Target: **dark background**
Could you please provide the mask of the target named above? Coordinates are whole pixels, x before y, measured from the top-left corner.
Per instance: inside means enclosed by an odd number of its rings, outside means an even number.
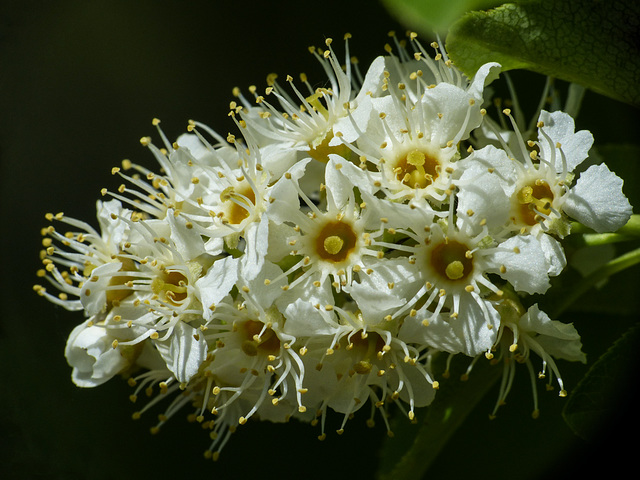
[[[340,56],[344,32],[352,33],[351,52],[360,58],[362,68],[383,51],[389,30],[404,31],[376,1],[273,2],[135,1],[16,1],[0,7],[0,149],[3,219],[1,240],[0,407],[0,474],[2,478],[122,479],[143,478],[166,479],[189,475],[224,479],[249,478],[372,478],[384,429],[365,429],[366,412],[350,421],[343,436],[330,433],[324,443],[316,440],[318,431],[307,425],[251,423],[236,432],[216,464],[201,457],[209,442],[207,434],[177,414],[157,436],[147,430],[156,423],[152,413],[135,422],[129,417],[136,408],[127,401],[131,389],[118,378],[94,390],[74,387],[63,353],[67,335],[83,317],[47,303],[33,292],[45,212],[60,212],[95,224],[95,202],[104,186],[113,190],[121,183],[109,171],[125,158],[155,169],[152,155],[139,144],[140,137],[150,135],[159,140],[150,119],[157,116],[170,140],[184,132],[188,118],[204,122],[223,134],[235,128],[226,116],[233,86],[264,88],[266,74],[275,71],[282,77],[307,72],[312,83],[324,80],[320,69],[306,48],[311,45],[323,46],[325,37],[334,37],[334,47]],[[636,444],[638,413],[628,407],[639,374],[634,362],[626,384],[614,394],[619,415],[602,420],[605,427],[588,443],[576,438],[559,417],[564,401],[540,386],[541,418],[531,421],[531,393],[526,368],[521,368],[508,403],[493,422],[487,419],[498,391],[492,390],[452,440],[429,474],[441,478],[562,478],[585,466],[621,471],[634,460],[629,454]],[[634,141],[638,132],[637,110],[588,92],[578,125],[611,142]],[[564,317],[580,330],[591,362],[632,322],[638,297],[628,313],[605,323],[601,315],[584,312]],[[637,292],[637,266],[634,277],[613,286],[603,301],[618,302],[619,295]],[[534,93],[523,97],[524,103],[537,104],[542,78],[523,72],[515,79],[534,86]],[[559,362],[569,391],[587,367]],[[618,168],[637,171],[637,158]],[[328,431],[337,428],[342,416],[334,415]],[[626,185],[625,190],[637,198],[638,186]]]

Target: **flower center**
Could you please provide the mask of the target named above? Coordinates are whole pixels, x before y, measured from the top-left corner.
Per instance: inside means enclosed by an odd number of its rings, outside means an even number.
[[[543,180],[539,179],[532,184],[525,186],[518,191],[516,195],[518,206],[518,212],[522,221],[527,225],[532,226],[539,222],[541,218],[539,214],[549,215],[551,212],[551,205],[554,199],[554,195],[548,183]]]
[[[254,191],[248,183],[239,188],[233,187],[229,187],[221,193],[221,200],[224,202],[231,202],[224,217],[228,222],[235,225],[239,224],[249,216],[251,210],[255,205],[256,200]]]
[[[128,288],[124,288],[124,284],[133,279],[128,276],[118,276],[117,274],[112,276],[109,282],[109,287],[118,286],[122,285],[123,289],[116,289],[108,288],[106,293],[107,303],[109,306],[113,306],[114,302],[117,303],[129,296],[132,292],[132,290]],[[118,259],[122,262],[122,268],[118,271],[132,272],[137,270],[136,264],[132,259],[119,257]]]
[[[414,149],[401,158],[393,170],[397,180],[402,182],[406,186],[417,189],[420,188],[425,188],[431,184],[439,175],[440,165],[437,159],[428,153],[420,150]]]
[[[154,293],[163,297],[164,300],[173,305],[177,306],[187,298],[187,288],[188,280],[180,271],[166,271],[152,281],[151,288]]]
[[[334,136],[333,133],[330,129],[320,142],[315,141],[309,144],[309,151],[308,153],[310,157],[320,162],[325,163],[329,162],[329,154],[336,154],[348,160],[352,151],[345,145],[341,143],[333,146],[328,145]]]
[[[432,267],[440,276],[450,281],[454,281],[463,280],[469,276],[473,270],[473,263],[468,246],[460,242],[448,240],[438,245],[431,251],[430,262]]]
[[[327,223],[320,231],[316,238],[315,245],[315,249],[320,258],[336,263],[344,261],[355,248],[356,246],[357,237],[350,224],[340,221],[333,221]]]
[[[245,338],[241,345],[243,352],[249,356],[257,356],[258,354],[267,355],[277,355],[280,351],[280,341],[275,332],[270,328],[265,328],[265,324],[259,321],[253,320],[247,320],[241,324],[239,328]]]
[[[353,364],[352,368],[355,373],[363,375],[370,373],[373,367],[373,361],[377,358],[378,352],[382,352],[385,345],[384,341],[380,335],[374,332],[369,332],[363,335],[363,331],[359,331],[352,336],[348,348],[353,350],[361,359]]]

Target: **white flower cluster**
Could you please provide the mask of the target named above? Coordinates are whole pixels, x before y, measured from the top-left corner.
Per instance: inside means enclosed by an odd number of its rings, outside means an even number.
[[[439,386],[431,361],[440,352],[506,361],[499,401],[507,397],[515,359],[528,364],[531,351],[542,357],[542,374],[557,378],[562,396],[565,392],[553,358],[585,361],[575,327],[551,319],[536,306],[522,307],[523,296],[544,293],[567,265],[560,240],[570,232],[570,217],[598,231],[613,231],[627,222],[632,210],[621,190],[622,181],[602,164],[579,170],[593,142],[589,131],[575,132],[572,118],[563,112],[541,112],[534,137],[525,140],[516,127],[506,132],[490,121],[482,107],[484,86],[498,73],[498,64],[485,64],[469,82],[435,46],[435,59],[411,36],[412,54],[397,40],[398,52],[376,58],[363,76],[347,54],[343,67],[327,39],[325,50],[312,49],[329,77],[326,86],[314,89],[303,74],[300,89],[289,76],[284,87],[271,75],[263,96],[253,86],[247,98],[237,90],[230,114],[242,135],[223,138],[206,126],[190,121],[188,132],[172,144],[158,127],[164,148],[156,147],[148,136],[140,140],[160,162],[161,174],[127,161],[112,171],[127,181],[98,204],[99,229],[61,214],[47,216],[71,228],[68,233],[45,227],[42,276],[60,291],[57,296],[36,285],[37,292],[69,310],[83,310],[88,319],[72,331],[65,351],[76,385],[93,388],[120,373],[135,387],[132,402],[143,392],[151,398],[134,418],[168,397],[168,404],[153,432],[182,407],[191,408],[191,418],[209,429],[213,441],[206,456],[216,457],[232,432],[251,417],[281,422],[293,418],[319,425],[322,439],[328,409],[344,415],[339,434],[352,414],[367,403],[387,421],[387,406],[396,403],[413,421],[415,408],[430,404]],[[487,141],[469,147],[473,131]]]

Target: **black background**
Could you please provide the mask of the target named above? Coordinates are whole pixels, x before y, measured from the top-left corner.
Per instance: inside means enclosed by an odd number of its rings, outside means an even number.
[[[359,57],[363,67],[382,52],[389,30],[404,31],[376,1],[271,2],[135,1],[63,1],[47,2],[22,1],[0,7],[0,142],[2,194],[0,368],[0,475],[4,478],[121,479],[140,478],[259,478],[373,478],[383,428],[365,429],[366,412],[350,422],[344,435],[329,434],[324,442],[316,441],[317,430],[302,424],[275,425],[251,422],[236,433],[216,464],[201,457],[208,444],[207,434],[178,414],[157,436],[147,431],[155,422],[152,414],[132,422],[129,386],[116,379],[94,390],[74,387],[63,353],[67,335],[83,317],[51,305],[33,293],[45,212],[60,212],[95,224],[95,202],[103,186],[115,190],[120,182],[109,173],[125,157],[154,169],[153,157],[139,144],[139,137],[156,135],[150,119],[157,116],[170,140],[184,132],[188,118],[205,122],[223,134],[235,128],[227,115],[232,87],[265,86],[265,75],[274,71],[282,77],[306,71],[312,83],[323,81],[321,70],[306,48],[311,45],[323,46],[325,37],[334,37],[334,48],[341,55],[343,33],[352,32],[351,53]],[[452,440],[429,474],[441,478],[562,478],[586,466],[622,472],[633,460],[629,453],[637,446],[638,411],[630,409],[631,386],[620,389],[619,415],[605,420],[606,427],[589,443],[576,438],[559,417],[563,400],[541,391],[541,419],[530,420],[531,399],[527,373],[523,367],[507,405],[495,421],[486,420],[498,392],[492,390]],[[611,142],[634,140],[638,131],[637,110],[588,92],[578,125]],[[631,316],[613,325],[602,325],[598,316],[581,313],[579,317],[587,353],[591,361],[630,324]],[[586,370],[586,366],[561,364],[569,390]],[[528,72],[515,78],[536,88],[526,101],[536,104],[542,79]],[[629,370],[629,385],[638,381],[637,369]],[[338,429],[339,414],[331,419]]]

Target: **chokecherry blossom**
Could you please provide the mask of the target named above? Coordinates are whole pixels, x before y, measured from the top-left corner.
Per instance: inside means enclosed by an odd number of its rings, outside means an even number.
[[[576,132],[573,118],[560,111],[540,111],[534,138],[520,132],[511,111],[505,110],[504,125],[491,120],[483,107],[486,85],[493,80],[500,65],[487,62],[471,79],[463,75],[435,42],[433,59],[411,32],[408,43],[397,40],[362,73],[350,53],[346,34],[344,68],[329,38],[324,49],[310,49],[326,73],[327,86],[316,88],[303,73],[300,88],[288,74],[285,87],[272,74],[262,95],[254,85],[246,96],[236,87],[228,116],[238,133],[223,136],[200,121],[188,121],[187,132],[171,143],[155,118],[159,146],[148,136],[140,140],[160,164],[157,173],[127,159],[111,171],[125,182],[97,203],[98,228],[60,213],[45,215],[53,224],[43,229],[40,277],[46,283],[33,290],[60,307],[83,312],[86,318],[70,332],[65,352],[76,386],[95,387],[117,376],[125,377],[133,390],[130,399],[139,406],[132,418],[143,418],[150,409],[165,405],[151,431],[156,434],[176,412],[188,410],[188,419],[207,431],[211,441],[204,457],[216,460],[233,433],[250,419],[284,422],[294,419],[320,427],[319,439],[327,438],[327,418],[332,411],[342,418],[337,433],[343,433],[349,420],[367,405],[370,425],[380,416],[391,434],[391,412],[396,407],[412,422],[438,394],[439,382],[432,360],[440,355],[471,357],[469,370],[484,356],[504,368],[496,410],[511,390],[516,363],[524,363],[532,376],[535,416],[538,410],[531,352],[543,360],[539,375],[557,381],[561,395],[567,394],[555,359],[585,362],[577,329],[545,315],[532,296],[543,296],[567,265],[563,242],[574,220],[598,232],[615,231],[629,220],[632,209],[622,190],[622,180],[603,164],[584,167],[594,138],[585,130]]]

